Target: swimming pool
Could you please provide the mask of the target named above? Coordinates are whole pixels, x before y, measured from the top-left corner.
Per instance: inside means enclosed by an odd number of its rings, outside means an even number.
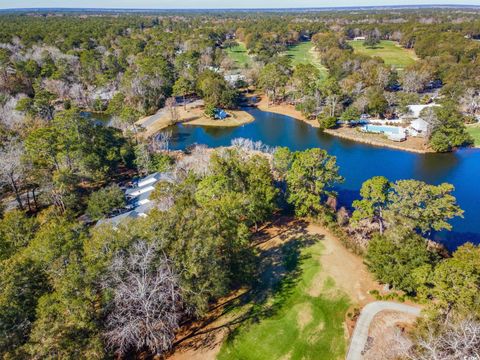
[[[401,135],[399,134],[404,134],[404,129],[400,127],[391,126],[379,125],[373,125],[369,124],[362,127],[363,131],[368,132],[379,133],[392,134]]]

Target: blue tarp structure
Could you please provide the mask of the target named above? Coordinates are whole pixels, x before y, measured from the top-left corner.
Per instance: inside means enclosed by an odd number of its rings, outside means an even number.
[[[214,118],[217,119],[222,120],[226,118],[227,118],[228,114],[222,109],[215,109],[215,111]]]

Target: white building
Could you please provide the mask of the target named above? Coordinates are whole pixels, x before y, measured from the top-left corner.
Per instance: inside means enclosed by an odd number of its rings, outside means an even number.
[[[425,104],[427,105],[422,104],[408,105],[409,113],[410,111],[409,117],[418,118],[420,117],[420,113],[426,108],[437,106],[441,106],[440,105],[433,103],[429,103],[431,104]]]
[[[411,119],[410,125],[408,129],[410,135],[415,136],[421,136],[425,137],[427,135],[429,128],[429,123],[420,117],[423,110],[430,107],[441,106],[434,103],[428,104],[420,104],[408,105],[409,114],[403,118]]]
[[[130,219],[147,216],[147,213],[152,209],[154,204],[150,199],[150,195],[154,190],[156,184],[160,181],[166,181],[173,182],[173,175],[170,173],[158,173],[158,172],[149,175],[134,182],[133,186],[125,190],[125,195],[128,200],[127,211],[114,217],[98,221],[97,225],[108,223],[115,227],[122,221],[125,219]]]
[[[429,128],[429,124],[424,120],[420,118],[417,118],[410,123],[410,127],[419,133],[425,133],[427,132]]]
[[[246,79],[246,77],[244,75],[240,74],[230,74],[228,75],[224,75],[224,79],[232,86],[234,86],[240,81],[245,81]]]

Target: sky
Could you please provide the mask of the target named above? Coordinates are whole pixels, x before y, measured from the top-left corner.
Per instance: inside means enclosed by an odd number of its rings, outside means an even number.
[[[56,8],[134,8],[138,9],[142,8],[155,9],[192,9],[215,8],[290,8],[315,7],[368,6],[394,5],[445,4],[472,5],[480,5],[480,0],[240,0],[134,0],[37,0],[0,0],[0,9],[17,8],[37,8],[41,7]]]

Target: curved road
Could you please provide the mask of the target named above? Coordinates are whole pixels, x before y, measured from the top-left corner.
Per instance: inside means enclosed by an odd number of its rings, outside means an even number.
[[[403,304],[393,302],[381,301],[377,301],[368,304],[363,308],[355,327],[350,344],[346,360],[359,360],[363,359],[362,353],[367,342],[369,327],[371,322],[377,313],[386,310],[402,312],[414,315],[419,317],[421,311],[419,308]]]

